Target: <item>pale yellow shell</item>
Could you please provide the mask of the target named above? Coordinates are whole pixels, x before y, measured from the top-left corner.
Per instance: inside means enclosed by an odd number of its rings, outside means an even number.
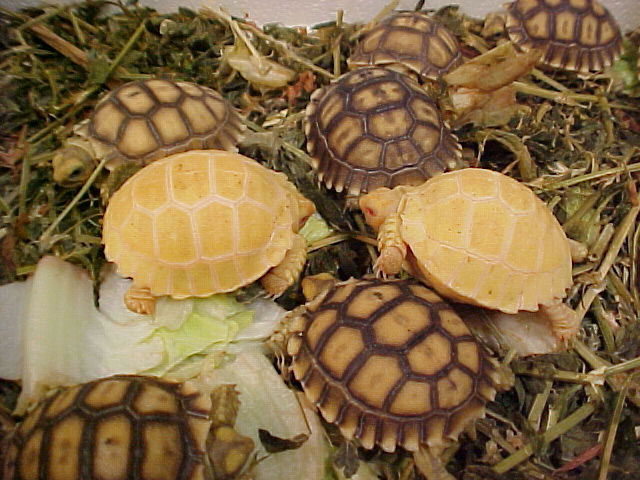
[[[259,278],[270,268],[280,263],[293,241],[293,223],[296,219],[295,188],[283,174],[271,171],[253,160],[236,153],[214,150],[193,150],[170,156],[152,163],[132,176],[111,198],[104,217],[103,238],[107,260],[115,262],[121,275],[133,278],[135,287],[148,287],[153,295],[170,295],[176,298],[203,296],[234,290]]]
[[[416,264],[431,285],[442,294],[451,299],[512,313],[522,310],[537,311],[540,305],[549,305],[564,297],[566,290],[572,283],[569,243],[559,223],[543,202],[528,188],[512,178],[490,170],[470,168],[440,175],[406,194],[399,208],[402,222],[401,235],[415,256]]]

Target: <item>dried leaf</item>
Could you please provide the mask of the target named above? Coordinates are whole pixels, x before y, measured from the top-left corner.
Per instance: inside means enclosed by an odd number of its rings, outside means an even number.
[[[299,448],[308,438],[308,434],[300,434],[290,439],[281,438],[273,435],[268,431],[264,429],[259,429],[258,431],[260,440],[266,451],[270,453],[276,453]]]

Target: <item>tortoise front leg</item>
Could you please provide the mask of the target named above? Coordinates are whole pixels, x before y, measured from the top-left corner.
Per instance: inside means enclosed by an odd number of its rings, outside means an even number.
[[[300,234],[295,234],[293,238],[293,243],[291,249],[286,253],[284,258],[280,264],[270,269],[260,280],[263,287],[269,295],[276,297],[282,295],[286,289],[296,281],[302,272],[307,256],[307,249],[306,240]]]
[[[566,344],[566,343],[577,334],[581,326],[581,322],[576,312],[568,306],[559,300],[558,302],[550,305],[540,305],[540,310],[550,321],[553,334],[560,340]]]
[[[147,315],[152,315],[155,310],[155,298],[151,293],[149,288],[143,287],[137,287],[133,285],[125,292],[124,301],[127,308],[135,313]]]
[[[377,276],[395,275],[400,273],[403,262],[407,254],[407,250],[406,245],[401,237],[400,231],[401,219],[399,214],[392,214],[387,217],[379,228],[378,237],[378,249],[380,254],[374,266],[374,271]]]

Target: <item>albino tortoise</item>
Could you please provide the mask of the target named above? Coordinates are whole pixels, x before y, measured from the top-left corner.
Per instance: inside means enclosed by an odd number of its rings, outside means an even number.
[[[571,246],[556,218],[530,189],[506,175],[485,169],[469,168],[439,175],[416,187],[397,187],[393,189],[381,189],[361,197],[360,206],[368,223],[378,232],[378,247],[381,252],[374,270],[385,275],[398,274],[406,258],[405,267],[414,275],[422,279],[444,296],[453,300],[511,313],[522,310],[541,311],[550,318],[554,335],[565,341],[577,333],[579,325],[575,312],[561,302],[572,283],[572,267]]]
[[[210,396],[200,392],[190,383],[177,383],[153,377],[117,375],[60,390],[39,403],[0,446],[0,477],[5,480],[90,479],[99,478],[141,480],[159,479],[174,480],[207,480],[233,478],[244,466],[254,448],[252,440],[237,433],[233,428],[235,416],[227,405],[214,406]],[[214,397],[234,401],[233,393],[224,385],[225,392],[214,391]]]
[[[194,83],[155,79],[150,79],[126,83],[104,96],[96,106],[88,119],[78,124],[74,130],[75,135],[67,139],[64,146],[53,159],[53,177],[56,182],[67,186],[83,182],[100,160],[105,159],[107,169],[112,170],[121,165],[129,163],[144,165],[171,154],[193,149],[212,148],[234,151],[244,129],[242,119],[230,103],[214,90]]]
[[[106,258],[115,263],[121,275],[133,278],[133,285],[124,298],[129,308],[140,313],[152,313],[156,296],[169,295],[175,298],[204,297],[216,293],[233,291],[260,278],[264,288],[270,295],[280,295],[300,274],[306,259],[306,241],[296,231],[315,210],[313,203],[303,197],[282,173],[277,173],[242,155],[218,150],[191,150],[161,159],[143,168],[130,178],[112,197],[104,215],[103,236]]]

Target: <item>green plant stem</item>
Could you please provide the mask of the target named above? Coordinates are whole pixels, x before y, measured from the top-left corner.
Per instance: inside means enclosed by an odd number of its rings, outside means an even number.
[[[533,188],[546,191],[569,187],[585,182],[590,182],[594,180],[601,179],[613,175],[617,175],[628,172],[630,173],[640,171],[640,163],[627,164],[625,161],[625,165],[602,170],[560,181],[552,182],[543,186],[531,185]],[[633,148],[631,154],[627,155],[630,161],[634,153],[638,153],[640,150],[636,148]]]
[[[281,140],[282,148],[295,156],[299,158],[309,165],[313,164],[311,157],[305,152],[297,147],[285,141]],[[268,131],[268,130],[245,118],[244,122],[252,131],[263,133]]]
[[[604,372],[605,376],[609,376],[618,374],[639,368],[640,368],[640,357],[636,357],[636,358],[605,368]]]
[[[609,323],[606,317],[607,313],[601,300],[600,297],[596,297],[592,304],[592,310],[600,328],[607,353],[613,353],[616,348],[614,336]]]
[[[15,29],[19,31],[24,31],[24,30],[51,18],[57,16],[68,8],[67,6],[63,6],[58,8],[48,11],[36,17],[30,19],[26,21],[21,25]],[[17,13],[16,17],[24,19],[27,19],[28,17],[18,14]]]
[[[548,76],[538,69],[534,68],[531,72],[532,76],[538,80],[543,82],[562,92],[567,92],[571,91],[567,87]]]
[[[635,225],[635,221],[640,210],[640,206],[634,206],[629,211],[617,228],[609,248],[598,269],[594,281],[594,286],[588,288],[576,310],[576,313],[581,322],[593,301],[604,288],[603,283],[610,269],[614,264],[622,245],[626,239],[631,227]]]
[[[133,47],[146,28],[145,27],[146,22],[147,21],[143,20],[136,29],[131,37],[124,46],[117,56],[113,61],[110,66],[104,79],[104,83],[109,78],[118,67],[125,57]]]
[[[49,243],[52,235],[60,223],[69,213],[88,190],[95,181],[102,170],[108,161],[108,157],[105,156],[100,162],[75,196],[45,231],[41,236],[39,240],[41,251],[47,251],[50,247]]]
[[[11,209],[5,200],[1,197],[0,198],[0,210],[1,210],[5,213],[3,214],[10,215],[11,213]]]
[[[580,407],[564,419],[542,434],[542,442],[545,446],[580,423],[592,414],[596,408],[591,402]],[[503,474],[507,472],[530,457],[534,452],[534,447],[532,443],[528,443],[520,449],[497,464],[493,466],[493,471],[499,474]]]
[[[617,397],[616,402],[609,426],[608,428],[600,463],[599,470],[598,480],[607,480],[610,462],[615,439],[623,408],[627,395],[628,390],[630,385],[638,375],[636,374],[628,377]]]
[[[546,380],[550,380],[562,382],[584,384],[588,385],[593,384],[600,385],[604,384],[604,378],[602,374],[586,373],[582,373],[562,370],[542,371],[535,369],[529,369],[514,367],[512,367],[515,374],[534,377]]]
[[[319,249],[331,245],[345,241],[353,237],[353,235],[349,233],[341,233],[337,234],[334,234],[314,242],[309,245],[307,251],[311,252]]]

